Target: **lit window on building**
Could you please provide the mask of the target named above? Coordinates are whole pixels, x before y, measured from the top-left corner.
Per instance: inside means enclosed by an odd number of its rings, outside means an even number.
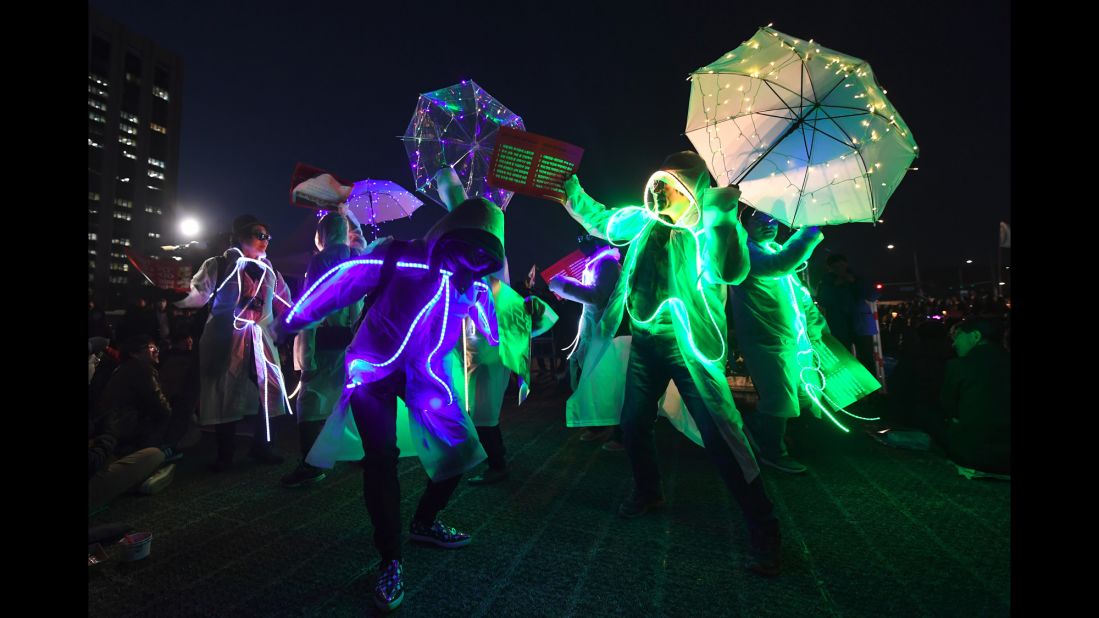
[[[132,138],[121,135],[118,137],[118,141],[123,144],[136,148],[138,143]]]
[[[95,282],[94,281],[94,275],[93,273],[89,273],[88,278],[89,283]]]
[[[114,198],[114,204],[126,208],[132,208],[133,206],[132,201],[120,198]]]
[[[139,124],[138,119],[135,115],[125,111],[121,111],[120,115],[123,120],[131,123],[136,125]]]
[[[97,240],[97,234],[93,232],[89,232],[88,235],[88,240],[93,241]]]
[[[132,160],[136,160],[137,159],[136,155],[125,150],[120,150],[121,154],[125,157]]]
[[[110,270],[117,271],[128,272],[129,268],[129,264],[110,263]]]
[[[88,250],[89,255],[94,256],[98,255],[97,254],[96,250],[93,248],[92,248]]]
[[[125,246],[130,246],[130,239],[126,238],[113,238],[110,243]]]
[[[119,129],[124,132],[131,135],[136,135],[138,131],[137,127],[127,124],[120,124]]]
[[[119,181],[120,182],[125,183],[129,183],[132,179],[128,177],[116,177]]]
[[[147,233],[149,238],[154,238],[158,239],[162,236],[159,233],[149,232]]]
[[[113,258],[122,259],[126,259],[126,257],[125,253],[118,251],[111,250],[110,255]]]
[[[94,270],[96,264],[95,260],[91,259],[90,259],[88,263],[89,265],[89,269]]]
[[[151,169],[147,169],[147,173],[149,177],[157,178],[161,180],[166,179],[163,173],[157,170]]]
[[[97,85],[104,87],[108,87],[109,83],[101,77],[93,73],[89,73],[89,80]]]
[[[149,206],[145,206],[145,212],[151,214],[162,215],[162,210],[158,207]]]
[[[88,102],[89,106],[95,109],[102,111],[107,111],[107,105],[95,99],[89,99]]]
[[[113,218],[127,221],[131,221],[132,217],[129,213],[115,210],[113,213]]]
[[[101,200],[101,195],[95,192],[90,192],[89,191],[88,196],[89,201],[97,201],[97,202]]]
[[[93,94],[104,98],[108,98],[109,96],[107,91],[100,88],[89,83],[88,90],[89,94]]]
[[[161,88],[154,86],[152,90],[153,95],[164,100],[165,101],[169,101],[169,93],[165,90]]]
[[[126,284],[126,279],[125,275],[120,277],[110,277],[110,283],[115,284],[122,285]]]
[[[153,190],[159,191],[162,189],[161,188],[156,186],[150,185],[146,184],[148,185],[146,185],[148,189]]]
[[[91,138],[88,138],[88,145],[94,147],[99,148],[103,148],[103,147],[100,143],[96,141]]]
[[[150,122],[150,127],[152,130],[162,134],[166,134],[166,128],[158,124]]]
[[[89,119],[96,122],[105,124],[107,121],[106,117],[94,112],[89,111]]]
[[[132,83],[140,84],[140,76],[134,74],[129,72],[125,73],[125,81]]]
[[[159,168],[164,169],[166,166],[165,162],[158,159],[152,158],[147,159],[149,164]]]

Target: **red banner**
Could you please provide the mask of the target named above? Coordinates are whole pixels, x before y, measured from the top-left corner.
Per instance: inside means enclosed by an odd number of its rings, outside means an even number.
[[[131,264],[156,287],[185,293],[189,291],[192,274],[191,266],[187,263],[168,259],[157,259],[146,257],[126,247],[125,252]]]
[[[547,137],[502,126],[498,131],[491,164],[487,179],[487,185],[517,193],[564,203],[563,183],[578,167],[584,151],[580,147]]]

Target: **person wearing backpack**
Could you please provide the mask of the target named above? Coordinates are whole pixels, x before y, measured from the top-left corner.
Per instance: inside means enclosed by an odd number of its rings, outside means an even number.
[[[234,245],[222,255],[208,258],[194,276],[188,296],[175,304],[180,308],[199,308],[209,303],[210,311],[199,344],[200,389],[199,424],[216,426],[218,456],[211,468],[215,473],[229,469],[234,461],[236,423],[248,415],[254,419],[254,431],[249,455],[260,464],[273,465],[282,463],[283,458],[270,450],[270,419],[290,411],[278,351],[270,332],[271,325],[291,307],[290,291],[281,274],[275,270],[266,256],[270,236],[268,226],[252,215],[242,215],[234,220],[232,230]]]

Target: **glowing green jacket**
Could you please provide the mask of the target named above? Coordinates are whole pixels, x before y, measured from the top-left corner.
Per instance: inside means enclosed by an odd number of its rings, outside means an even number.
[[[623,262],[623,271],[599,323],[600,335],[611,339],[626,315],[631,319],[633,330],[644,330],[664,312],[670,312],[678,346],[698,390],[704,399],[722,434],[734,452],[749,483],[758,475],[758,467],[744,436],[741,417],[735,406],[725,374],[727,354],[726,286],[739,284],[747,276],[749,265],[745,231],[735,216],[736,197],[725,189],[695,188],[701,208],[696,205],[681,220],[691,224],[673,226],[667,247],[671,273],[665,286],[669,297],[661,299],[653,315],[634,315],[627,300],[637,261],[655,225],[667,225],[650,208],[634,206],[612,209],[594,200],[579,188],[567,198],[566,209],[588,232],[618,246],[629,246]]]

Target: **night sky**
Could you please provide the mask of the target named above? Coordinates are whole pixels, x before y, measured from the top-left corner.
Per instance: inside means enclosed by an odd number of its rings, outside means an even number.
[[[867,60],[918,142],[921,154],[885,208],[883,225],[855,224],[827,228],[814,264],[833,251],[847,254],[854,270],[880,281],[912,281],[912,252],[918,252],[922,277],[957,283],[957,269],[965,267],[967,280],[989,280],[997,246],[998,221],[1010,221],[1010,9],[1005,2],[827,3],[631,2],[628,9],[556,3],[429,3],[416,1],[323,3],[94,0],[91,6],[184,58],[184,82],[178,211],[197,215],[209,226],[225,230],[235,215],[251,212],[270,223],[274,237],[270,252],[278,268],[278,256],[307,251],[312,237],[313,213],[288,204],[290,177],[296,161],[306,162],[351,180],[391,179],[411,190],[414,184],[400,136],[410,120],[419,94],[471,78],[523,119],[528,130],[577,144],[586,150],[578,175],[588,193],[611,206],[638,203],[644,181],[668,153],[691,148],[684,131],[689,93],[688,73],[728,52],[769,22],[779,31]],[[572,249],[581,229],[554,203],[515,195],[507,210],[506,247],[515,279],[535,263],[545,267]],[[382,232],[400,237],[420,236],[444,211],[425,197],[425,204],[409,219],[382,225]]]

